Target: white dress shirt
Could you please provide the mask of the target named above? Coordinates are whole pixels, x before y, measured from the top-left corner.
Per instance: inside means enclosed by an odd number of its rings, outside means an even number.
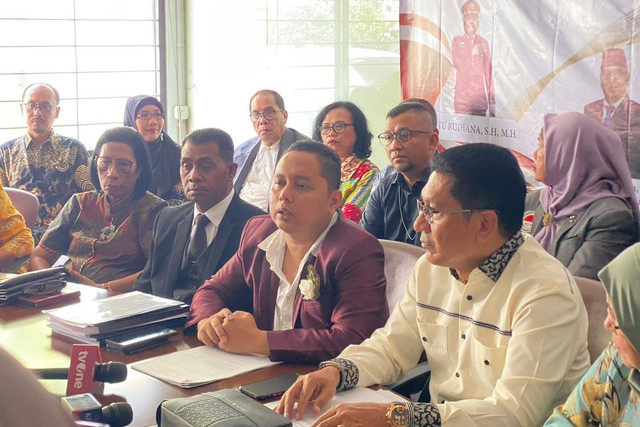
[[[337,211],[332,217],[328,225],[311,246],[301,261],[294,279],[290,284],[283,272],[282,268],[286,246],[285,236],[283,231],[278,229],[262,241],[257,247],[265,251],[265,258],[270,265],[271,270],[277,275],[280,280],[274,313],[274,331],[293,329],[293,318],[294,304],[297,288],[305,265],[310,255],[316,255],[329,230],[336,222],[338,218]]]
[[[203,213],[209,219],[209,223],[206,225],[205,230],[207,238],[207,248],[214,239],[216,235],[221,222],[233,198],[234,193],[233,188],[227,196],[218,203]],[[202,214],[194,203],[194,211],[192,221],[192,225],[190,237],[191,242],[195,234],[196,227],[195,227],[197,215]]]
[[[261,141],[259,150],[257,154],[251,169],[240,192],[239,196],[244,200],[261,209],[265,209],[275,168],[277,161],[277,157],[280,144],[280,140],[271,146],[267,146]]]

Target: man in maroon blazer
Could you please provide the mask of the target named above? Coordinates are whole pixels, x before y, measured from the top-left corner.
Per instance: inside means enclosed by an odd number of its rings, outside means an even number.
[[[305,141],[293,144],[277,165],[269,202],[270,215],[253,217],[245,227],[238,251],[225,266],[195,293],[186,330],[197,327],[198,338],[207,345],[215,345],[229,352],[267,354],[273,360],[303,363],[315,363],[335,356],[348,345],[362,342],[377,328],[383,326],[388,316],[383,250],[378,240],[355,224],[345,219],[338,211],[342,197],[339,189],[341,165],[333,150],[317,142]]]
[[[604,99],[592,102],[584,107],[584,114],[619,134],[633,179],[640,179],[640,104],[630,99],[627,91],[630,78],[627,60],[624,50],[617,48],[603,50],[600,79]]]

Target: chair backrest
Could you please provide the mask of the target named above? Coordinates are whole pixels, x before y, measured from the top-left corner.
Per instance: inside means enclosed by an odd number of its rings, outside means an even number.
[[[384,248],[385,258],[385,264],[384,269],[387,282],[386,294],[390,313],[397,303],[404,294],[405,287],[411,275],[414,266],[418,258],[425,254],[425,250],[417,246],[406,243],[380,239],[380,242]]]
[[[33,194],[27,191],[8,187],[3,187],[17,211],[21,213],[25,220],[27,227],[31,228],[35,225],[39,207],[39,202],[37,197]]]
[[[592,363],[598,358],[611,339],[611,334],[604,327],[604,321],[607,316],[606,299],[606,293],[601,283],[591,279],[579,277],[574,277],[580,291],[587,311],[589,324],[588,327],[588,349]]]

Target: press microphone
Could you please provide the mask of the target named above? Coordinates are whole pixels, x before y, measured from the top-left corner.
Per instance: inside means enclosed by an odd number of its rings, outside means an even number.
[[[112,383],[116,383],[124,381],[127,377],[127,367],[124,363],[111,361],[103,364],[96,364],[93,376],[93,381]],[[47,368],[43,369],[30,369],[39,379],[48,380],[67,379],[69,376],[69,368]]]
[[[101,422],[113,427],[125,426],[130,424],[133,418],[133,412],[131,406],[125,402],[116,402],[104,407],[97,400],[93,395],[88,393],[64,397],[62,399],[63,407],[72,415],[75,420]]]

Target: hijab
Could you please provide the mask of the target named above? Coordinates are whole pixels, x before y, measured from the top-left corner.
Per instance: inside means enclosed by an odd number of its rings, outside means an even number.
[[[599,272],[598,276],[602,283],[609,298],[620,328],[636,351],[640,354],[640,242],[626,249]],[[636,394],[640,394],[640,373],[634,369],[630,377],[630,383]]]
[[[545,143],[545,155],[547,187],[541,190],[540,201],[545,213],[552,217],[551,226],[545,226],[534,236],[546,250],[555,237],[555,229],[553,221],[580,214],[596,201],[606,197],[616,197],[624,201],[632,211],[635,223],[639,222],[638,204],[636,199],[629,169],[619,136],[615,133],[581,113],[571,112],[560,114],[547,114],[544,119],[543,136]]]
[[[172,197],[172,193],[176,185],[180,183],[179,168],[180,148],[169,136],[163,128],[157,140],[147,143],[151,158],[151,165],[153,178],[149,188],[151,192],[166,200]],[[126,104],[124,118],[124,125],[131,127],[137,130],[136,121],[136,117],[139,111],[144,107],[148,105],[155,105],[164,115],[165,111],[163,105],[154,97],[146,95],[138,95],[128,98]]]

